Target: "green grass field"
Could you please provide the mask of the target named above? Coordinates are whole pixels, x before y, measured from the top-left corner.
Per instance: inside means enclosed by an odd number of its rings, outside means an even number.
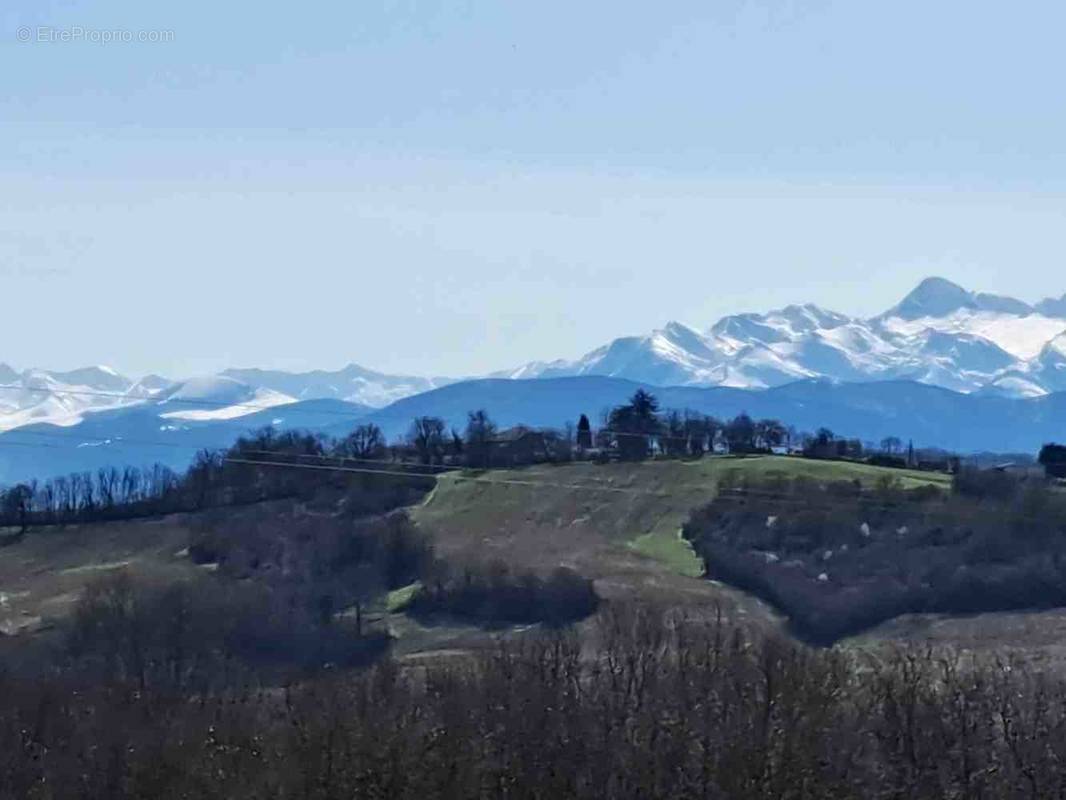
[[[805,475],[820,481],[858,480],[868,488],[885,476],[896,478],[907,488],[927,484],[949,487],[949,475],[876,467],[871,465],[776,456],[727,457],[718,456],[689,461],[666,460],[632,463],[542,465],[516,470],[493,470],[470,474],[442,475],[434,494],[414,513],[416,519],[442,532],[445,547],[456,546],[466,554],[545,566],[544,557],[549,551],[565,561],[567,548],[579,556],[587,546],[588,533],[628,552],[658,561],[677,574],[690,577],[702,575],[703,565],[679,533],[692,510],[715,499],[719,479],[727,472],[754,477]]]
[[[387,594],[385,601],[385,611],[389,613],[395,613],[404,610],[411,602],[422,588],[421,582],[416,582],[392,591]]]
[[[791,477],[804,475],[819,480],[860,480],[865,487],[873,486],[880,477],[898,478],[906,489],[922,485],[934,485],[946,488],[951,485],[951,476],[943,473],[925,472],[914,470],[885,468],[858,463],[814,460],[797,457],[769,456],[753,456],[739,458],[719,457],[708,460],[718,472],[727,469],[758,475],[782,474]]]
[[[714,500],[721,475],[731,471],[753,476],[807,475],[818,480],[857,480],[869,488],[885,475],[898,477],[906,487],[927,484],[947,485],[949,476],[851,464],[775,456],[742,457],[711,457],[690,461],[663,460],[632,463],[541,465],[526,468],[442,475],[433,494],[410,514],[418,525],[432,535],[436,548],[448,560],[480,562],[500,561],[515,569],[546,573],[562,564],[592,578],[600,595],[608,599],[632,597],[696,611],[722,607],[726,614],[766,628],[780,629],[781,618],[756,599],[730,587],[703,579],[704,565],[679,533],[693,510]]]
[[[693,550],[689,543],[681,537],[681,532],[677,531],[671,536],[664,532],[642,534],[629,543],[630,548],[636,552],[660,562],[678,574],[689,577],[700,577],[704,574],[705,568],[702,560]]]

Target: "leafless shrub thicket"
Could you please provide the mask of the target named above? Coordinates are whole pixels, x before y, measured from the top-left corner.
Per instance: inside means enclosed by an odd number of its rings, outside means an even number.
[[[106,680],[87,683],[70,673],[3,679],[0,712],[0,797],[216,798],[657,797],[816,798],[1049,797],[1062,791],[1066,750],[1066,686],[1005,661],[973,662],[951,653],[903,649],[879,661],[755,638],[721,624],[693,624],[643,611],[609,610],[601,615],[595,652],[567,631],[507,644],[479,656],[404,665],[387,661],[367,671],[323,676],[284,688],[198,690],[146,683],[123,671]]]
[[[1066,495],[1040,481],[1024,482],[1003,473],[963,470],[955,476],[951,492],[926,485],[909,489],[888,475],[870,490],[852,481],[820,482],[805,477],[723,478],[719,499],[693,513],[683,532],[704,559],[710,575],[752,591],[787,612],[797,634],[822,645],[907,612],[966,613],[1066,605]]]

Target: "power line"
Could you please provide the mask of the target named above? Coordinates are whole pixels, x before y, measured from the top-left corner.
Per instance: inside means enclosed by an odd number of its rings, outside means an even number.
[[[91,444],[82,437],[52,432],[15,429],[16,434],[41,437],[56,440],[77,441],[79,446],[99,446],[116,447],[123,451],[123,445],[150,447],[158,446],[198,452],[210,449],[197,445],[152,440],[121,438],[97,438]],[[450,465],[430,465],[419,462],[363,458],[325,454],[303,453],[291,453],[275,450],[253,449],[240,448],[237,452],[241,455],[262,455],[277,458],[315,459],[321,461],[339,461],[343,463],[358,463],[379,466],[383,464],[418,467],[422,469],[433,469],[443,471],[457,469]],[[20,446],[33,446],[32,443],[8,442]],[[56,446],[48,446],[52,449],[64,449]],[[592,480],[605,480],[595,476]]]
[[[237,450],[239,455],[258,455],[288,459],[314,459],[318,461],[338,461],[343,463],[369,464],[379,468],[358,470],[352,469],[342,470],[352,472],[360,471],[369,474],[392,474],[422,477],[434,477],[446,472],[453,472],[460,468],[448,465],[430,465],[408,461],[389,461],[323,454],[289,453],[274,450],[248,449]],[[94,446],[106,446],[126,450],[123,445],[148,447],[161,446],[199,452],[205,449],[200,446],[150,440],[124,439],[97,439]],[[596,484],[563,484],[523,480],[507,480],[506,484],[530,486],[541,485],[559,488],[596,488]],[[82,437],[43,431],[17,431],[23,435],[29,435],[56,440],[78,440],[80,444],[86,444]],[[268,461],[257,459],[223,458],[230,463],[237,463],[276,466],[304,466],[288,461]],[[436,470],[436,472],[388,471],[380,468],[384,466],[412,466],[424,470]],[[33,448],[36,443],[10,442],[0,443]],[[330,464],[311,465],[320,470],[331,469],[342,471]],[[590,476],[591,481],[601,482],[610,479],[597,476]],[[504,483],[506,481],[483,479],[478,482]],[[658,493],[649,491],[645,493],[661,496],[669,496],[666,492]],[[49,449],[65,449],[57,446],[40,444]],[[622,487],[605,487],[609,490],[620,491]],[[459,480],[473,481],[472,477],[460,477]]]
[[[103,446],[124,449],[124,445],[151,447],[164,447],[198,452],[213,449],[202,445],[123,437],[87,437],[48,431],[17,429],[5,433],[10,434],[76,442],[75,447],[92,447]],[[377,465],[386,464],[410,465],[425,469],[449,470],[457,468],[450,465],[431,465],[420,462],[385,459],[363,458],[322,453],[294,453],[275,450],[240,448],[238,454],[247,454],[289,458],[314,459],[326,461],[334,460],[346,463],[357,463]],[[774,492],[743,487],[731,487],[723,491],[752,495],[787,498],[793,496],[788,493]],[[29,447],[38,446],[34,443],[9,441],[0,438],[0,444]],[[726,456],[706,454],[707,459],[735,460]],[[56,446],[38,445],[52,449],[64,449]],[[756,459],[766,457],[760,454],[750,457]],[[697,460],[685,463],[699,463]],[[228,449],[236,448],[235,444]]]
[[[429,468],[442,470],[438,472],[361,467],[348,467],[329,464],[304,464],[285,461],[224,457],[223,462],[251,466],[310,470],[324,472],[380,475],[411,478],[449,478],[454,481],[492,485],[517,486],[531,488],[543,487],[576,491],[616,493],[655,497],[670,497],[674,493],[625,487],[616,487],[585,483],[567,483],[522,479],[511,479],[464,475],[456,468],[445,466]],[[748,499],[770,501],[799,508],[816,510],[820,507],[844,504],[850,500],[863,499],[866,507],[896,510],[905,510],[907,505],[885,499],[876,499],[869,490],[862,490],[859,495],[837,498],[826,495],[804,498],[789,493],[745,488],[716,488],[710,504],[722,501],[740,503]],[[63,449],[52,445],[40,443],[0,441],[0,446],[11,446],[53,449]],[[275,451],[256,450],[245,452],[287,457],[294,455],[329,460],[334,457],[308,454],[280,454]],[[989,514],[953,508],[952,515],[985,519]],[[909,510],[931,513],[937,509],[923,507],[918,499],[905,498],[911,505]],[[1031,515],[1010,515],[1011,520],[1045,523],[1048,521]],[[363,459],[345,459],[381,465],[390,463]],[[425,470],[428,465],[416,465]],[[1011,512],[1008,507],[1002,511]]]
[[[455,472],[439,473],[422,473],[411,471],[376,470],[367,468],[345,467],[326,465],[300,464],[280,461],[265,461],[252,459],[224,458],[224,462],[250,465],[349,473],[390,475],[406,477],[447,478],[457,481],[495,485],[504,485],[530,487],[541,487],[585,491],[595,491],[647,495],[651,496],[668,497],[669,493],[623,487],[611,487],[581,484],[566,484],[554,482],[524,480],[520,479],[500,479],[481,476],[466,476]]]
[[[457,474],[457,468],[448,466],[416,465],[422,469],[437,469],[437,472],[402,470],[375,469],[364,467],[348,467],[326,464],[304,464],[285,461],[225,457],[222,461],[229,463],[280,468],[306,469],[347,473],[389,475],[403,477],[437,478],[446,475],[457,481],[503,485],[534,487],[540,486],[552,488],[638,494],[653,496],[669,496],[669,493],[623,487],[607,487],[594,484],[575,484],[517,479],[502,479],[479,476],[466,476]],[[142,440],[118,440],[120,450],[122,444],[145,446],[164,445],[197,450],[202,448],[174,443],[150,442]],[[336,457],[307,454],[287,454],[274,451],[256,450],[243,452],[287,458],[292,456],[316,458],[322,460],[329,460]],[[0,445],[64,449],[53,445],[42,443],[0,441]],[[73,439],[73,437],[43,432],[23,431],[27,433],[54,438]],[[391,463],[364,459],[348,459],[343,460],[381,465]],[[401,466],[411,462],[399,462]]]
[[[82,437],[50,432],[15,429],[13,433],[47,438],[56,440],[77,441],[77,446],[117,446],[120,450],[125,444],[146,447],[158,446],[199,452],[212,449],[198,445],[152,440],[121,438],[97,438],[91,442]],[[454,469],[446,465],[428,465],[417,462],[362,458],[326,454],[292,453],[274,450],[250,449],[240,448],[239,453],[243,454],[264,455],[276,457],[333,460],[344,462],[373,464],[378,465],[385,463],[416,466],[432,469]],[[9,444],[21,446],[33,446],[35,443],[7,442],[0,439],[0,444]],[[52,449],[65,449],[57,446],[48,445]]]
[[[448,465],[429,465],[407,461],[384,462],[380,459],[363,459],[354,457],[304,453],[285,453],[271,450],[253,449],[240,449],[239,454],[260,455],[290,459],[295,458],[369,464],[379,467],[383,464],[417,467],[424,470],[432,469],[438,472],[394,471],[348,468],[325,464],[294,464],[290,461],[269,461],[253,459],[225,458],[227,462],[279,467],[306,467],[314,469],[423,477],[433,477],[455,468]],[[78,440],[78,446],[105,446],[122,450],[132,447],[165,447],[197,452],[208,448],[197,445],[151,440],[120,438],[97,438],[91,443],[82,437],[45,431],[14,429],[11,433],[68,441]],[[543,485],[557,488],[584,489],[602,488],[607,491],[629,491],[668,497],[668,493],[639,490],[627,490],[620,487],[597,487],[593,484],[563,484],[538,481],[462,477],[458,479],[476,482],[531,486]],[[728,499],[724,492],[733,492],[739,501],[745,496],[758,496],[780,502],[805,503],[802,499],[786,493],[776,493],[763,490],[742,488],[719,490],[715,493],[718,499]],[[64,449],[54,445],[12,441],[0,440],[0,445],[23,447],[42,447],[50,449]],[[634,434],[607,430],[610,434],[648,437],[652,434]]]

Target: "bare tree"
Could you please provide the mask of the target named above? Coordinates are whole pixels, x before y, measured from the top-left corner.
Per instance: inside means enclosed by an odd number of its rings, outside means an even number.
[[[383,457],[386,449],[385,438],[380,428],[372,422],[358,426],[338,444],[337,449],[338,454],[354,458],[367,459],[378,459]]]
[[[902,447],[902,443],[901,439],[895,436],[889,436],[881,440],[880,445],[882,450],[888,454],[893,455],[901,451]]]
[[[758,445],[763,449],[769,450],[782,445],[788,436],[787,428],[779,421],[775,419],[764,419],[756,423],[756,440]]]
[[[20,527],[20,531],[24,533],[27,527],[28,516],[33,497],[33,493],[31,487],[25,484],[18,484],[0,494],[0,515],[5,518],[16,522]]]
[[[446,428],[444,421],[437,417],[423,416],[417,418],[413,421],[409,434],[409,439],[418,452],[420,461],[425,464],[435,464],[443,462],[444,436]]]
[[[470,466],[479,467],[490,466],[492,442],[496,435],[497,429],[495,424],[484,409],[469,412],[465,438],[467,462]]]

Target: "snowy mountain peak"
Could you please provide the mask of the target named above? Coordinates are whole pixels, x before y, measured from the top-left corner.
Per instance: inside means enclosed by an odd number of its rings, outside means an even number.
[[[1061,298],[1048,298],[1041,301],[1034,306],[1034,309],[1041,314],[1054,317],[1066,318],[1066,293]]]
[[[1029,315],[1034,309],[1026,303],[1009,297],[986,293],[974,293],[944,278],[931,277],[925,279],[898,304],[882,316],[886,318],[893,317],[905,320],[944,317],[960,311],[983,311],[1021,316]]]
[[[698,332],[682,323],[675,321],[668,322],[661,330],[664,334],[671,337],[699,336]]]
[[[790,337],[787,332],[779,327],[768,324],[767,319],[769,315],[748,313],[724,317],[712,326],[708,332],[709,336],[735,342],[739,345],[747,341],[756,341],[768,344],[787,341]]]
[[[129,379],[108,368],[100,367],[89,367],[63,372],[56,372],[32,369],[18,372],[8,367],[0,367],[0,431],[37,423],[66,426],[78,424],[88,411],[122,406],[136,400],[127,393],[132,385]]]
[[[1066,332],[1058,336],[1047,344],[1042,352],[1042,355],[1054,353],[1066,360]]]
[[[574,360],[533,361],[488,377],[515,379],[608,376],[659,386],[720,386],[761,389],[808,379],[849,382],[901,380],[917,381],[958,391],[1029,397],[1066,390],[1066,296],[1031,306],[1009,297],[970,291],[944,278],[926,278],[894,308],[872,319],[854,318],[810,303],[795,304],[763,313],[742,313],[724,317],[703,333],[675,320],[647,333],[615,339]],[[74,425],[102,410],[151,409],[170,418],[197,421],[232,419],[255,410],[298,401],[327,399],[378,407],[455,382],[449,379],[385,374],[351,364],[336,371],[320,370],[299,373],[260,369],[229,369],[217,375],[174,383],[158,376],[147,376],[136,383],[106,367],[88,367],[67,372],[17,371],[0,363],[0,430],[41,422]]]
[[[172,386],[175,382],[156,374],[150,374],[141,378],[134,386],[139,387],[150,392],[157,392]]]
[[[125,392],[133,385],[133,381],[109,367],[103,366],[92,366],[64,372],[54,372],[48,373],[51,378],[60,383],[75,386],[83,386],[95,390],[113,392]]]
[[[846,324],[852,321],[848,316],[808,303],[801,305],[790,305],[778,311],[771,312],[765,316],[769,319],[779,318],[789,322],[794,332],[806,333],[818,330],[831,330]]]
[[[809,303],[801,305],[791,305],[763,314],[750,313],[728,316],[718,321],[708,332],[708,337],[715,340],[729,351],[736,352],[748,344],[756,343],[771,347],[798,341],[806,337],[838,329],[856,322],[845,315]]]
[[[1034,312],[1034,308],[1028,304],[1011,297],[986,293],[977,293],[974,297],[976,306],[983,311],[1021,316],[1025,316]]]
[[[964,367],[966,371],[992,374],[1016,365],[1016,359],[993,342],[983,337],[964,333],[951,333],[935,330],[928,330],[923,337],[924,341],[921,347],[921,353],[935,359],[946,360]]]
[[[963,308],[976,308],[973,294],[962,287],[946,279],[938,277],[931,277],[925,279],[898,304],[885,315],[898,317],[909,320],[931,317],[945,316]]]
[[[162,393],[159,399],[162,404],[171,401],[243,402],[252,392],[252,387],[241,381],[221,375],[212,375],[192,378],[177,384]]]
[[[1066,391],[1066,331],[1047,343],[1042,349],[1040,353],[1028,366],[1028,377],[1049,392]]]
[[[232,419],[277,406],[297,402],[296,398],[264,387],[256,387],[229,377],[215,375],[194,378],[175,385],[163,391],[154,400],[162,412],[159,416],[165,419],[201,421]]]
[[[298,373],[291,373],[278,370],[246,369],[227,369],[220,374],[251,385],[265,387],[301,400],[308,399],[333,398],[375,407],[383,407],[401,398],[433,389],[455,381],[450,378],[430,378],[380,373],[352,363],[337,371],[318,370]]]
[[[665,341],[694,352],[705,352],[709,355],[707,340],[697,331],[679,322],[670,322],[660,330],[653,333],[653,337],[658,337]]]
[[[512,377],[558,377],[570,375],[602,375],[661,385],[717,385],[764,389],[807,378],[855,382],[878,380],[914,380],[962,392],[988,391],[1029,397],[1058,389],[1060,376],[1066,389],[1066,371],[1043,369],[1038,357],[1047,343],[1066,330],[1066,314],[1056,316],[1009,297],[970,291],[944,278],[926,278],[896,306],[878,317],[864,321],[806,302],[763,313],[743,313],[723,317],[702,334],[675,321],[644,336],[618,338],[572,362],[536,362],[505,373]]]

